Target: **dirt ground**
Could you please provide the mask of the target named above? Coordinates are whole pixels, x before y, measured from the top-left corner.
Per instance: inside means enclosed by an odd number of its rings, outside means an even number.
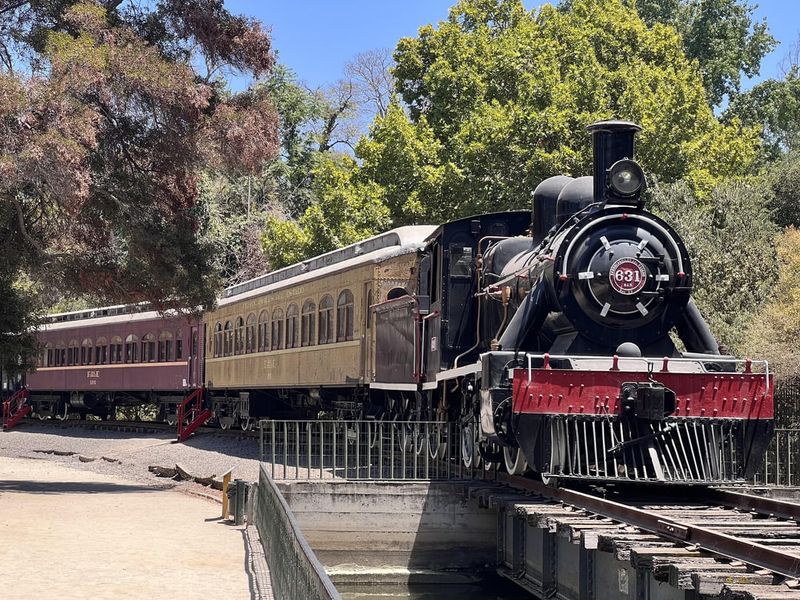
[[[251,584],[246,567],[246,546],[242,529],[220,520],[221,507],[218,503],[159,485],[137,482],[107,474],[75,469],[59,463],[43,459],[0,457],[0,564],[4,565],[4,583],[0,596],[5,600],[27,600],[35,598],[84,599],[167,599],[172,600],[217,597],[243,599],[251,597]]]

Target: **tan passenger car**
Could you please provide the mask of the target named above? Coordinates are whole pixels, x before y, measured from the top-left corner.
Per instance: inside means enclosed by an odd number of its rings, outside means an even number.
[[[236,394],[250,390],[270,391],[294,404],[326,392],[342,401],[352,400],[355,391],[371,381],[374,373],[374,329],[371,324],[369,307],[393,297],[416,292],[418,254],[427,236],[436,228],[429,226],[412,226],[399,228],[227,289],[216,310],[204,314],[207,337],[205,382],[215,395]]]

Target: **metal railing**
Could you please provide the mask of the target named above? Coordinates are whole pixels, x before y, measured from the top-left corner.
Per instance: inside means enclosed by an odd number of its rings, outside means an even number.
[[[441,480],[472,477],[483,470],[465,468],[461,459],[461,431],[456,423],[425,421],[329,421],[295,420],[287,421],[259,420],[260,459],[274,480],[340,479],[345,480]],[[800,486],[800,428],[782,428],[776,430],[761,467],[750,482],[757,485]]]
[[[775,434],[766,453],[762,466],[755,475],[752,482],[757,485],[794,486],[800,486],[800,428],[780,428],[775,430]]]
[[[260,460],[266,463],[273,479],[281,480],[332,479],[365,480],[437,480],[457,478],[467,475],[461,461],[459,430],[455,423],[428,421],[317,421],[309,420],[287,421],[260,420],[258,424],[260,432]]]
[[[284,599],[327,600],[339,600],[340,596],[324,569],[306,540],[298,524],[294,518],[285,500],[267,471],[266,466],[262,463],[252,508],[252,523],[257,527],[267,562],[270,568],[270,575],[275,598]]]

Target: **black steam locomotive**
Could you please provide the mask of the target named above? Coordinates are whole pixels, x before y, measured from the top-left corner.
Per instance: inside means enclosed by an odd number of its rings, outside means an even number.
[[[666,222],[644,209],[645,174],[632,157],[638,125],[620,120],[593,123],[594,176],[575,178],[560,176],[543,181],[533,193],[533,220],[525,236],[514,213],[487,215],[446,224],[431,235],[421,259],[419,293],[413,298],[415,331],[399,337],[394,304],[378,307],[378,364],[377,381],[388,381],[398,370],[398,357],[407,356],[418,362],[420,417],[459,419],[462,433],[462,458],[467,465],[504,463],[511,474],[531,469],[545,478],[705,483],[742,480],[758,467],[772,433],[772,384],[766,363],[724,357],[691,297],[692,264],[681,238]],[[421,340],[419,352],[398,353],[398,339]]]

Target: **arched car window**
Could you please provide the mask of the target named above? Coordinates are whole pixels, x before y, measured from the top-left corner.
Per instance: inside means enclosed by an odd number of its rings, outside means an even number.
[[[227,321],[224,326],[223,331],[223,356],[228,356],[232,355],[233,351],[233,327],[230,321]]]
[[[272,315],[272,328],[271,333],[272,337],[271,350],[283,349],[283,311],[279,308],[274,308]]]
[[[155,362],[156,358],[156,342],[154,334],[148,333],[143,336],[141,344],[141,362]]]
[[[240,315],[236,320],[235,334],[234,347],[234,354],[239,355],[244,353],[245,342],[244,337],[245,332],[244,327],[244,320]]]
[[[219,321],[215,326],[214,341],[214,351],[213,353],[214,357],[218,357],[223,356],[223,336],[222,325]]]
[[[126,337],[125,348],[125,363],[133,363],[137,362],[138,356],[138,336],[131,334]]]
[[[158,345],[158,362],[167,362],[173,360],[173,336],[171,332],[167,331],[163,331],[159,334]]]
[[[175,360],[181,360],[183,356],[183,338],[182,329],[179,329],[176,334],[175,345]],[[196,355],[196,348],[195,353]]]
[[[299,346],[299,311],[296,304],[292,304],[287,308],[286,315],[286,348],[294,348]]]
[[[315,326],[316,320],[316,305],[310,298],[303,303],[301,319],[301,345],[305,347],[314,345],[316,341],[316,330]]]
[[[99,337],[95,342],[95,353],[94,364],[107,364],[108,360],[108,343],[106,337]]]
[[[245,353],[252,353],[256,351],[257,343],[257,330],[256,317],[254,313],[250,313],[247,318],[246,323],[245,346]]]
[[[67,350],[66,365],[77,365],[81,364],[80,357],[80,346],[77,340],[73,339],[68,344]]]
[[[263,352],[269,350],[269,316],[268,311],[264,310],[260,312],[258,320],[258,351]]]
[[[81,345],[80,354],[80,365],[86,365],[91,364],[93,360],[93,355],[94,343],[92,339],[87,338],[82,341]]]
[[[323,344],[332,343],[334,340],[334,324],[333,301],[331,296],[327,295],[322,298],[319,304],[319,328],[318,343]]]
[[[347,341],[353,339],[354,327],[354,298],[352,293],[349,289],[345,289],[339,295],[337,301],[337,332],[336,341]]]
[[[123,360],[123,339],[119,336],[114,336],[111,340],[109,347],[109,362],[114,363],[121,363]]]

